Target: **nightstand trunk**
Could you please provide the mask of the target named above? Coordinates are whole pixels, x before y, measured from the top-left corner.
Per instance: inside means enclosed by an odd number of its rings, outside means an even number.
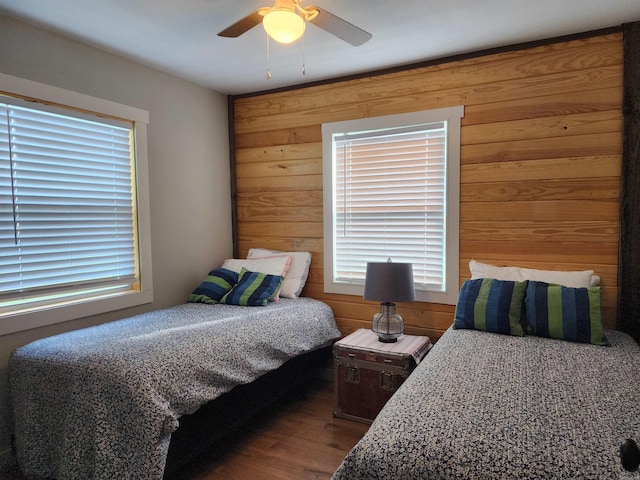
[[[333,348],[334,364],[334,416],[371,423],[382,408],[431,348],[432,344],[428,337],[420,336],[403,335],[394,343],[383,343],[378,341],[376,334],[367,329],[360,329],[350,335],[335,343]]]

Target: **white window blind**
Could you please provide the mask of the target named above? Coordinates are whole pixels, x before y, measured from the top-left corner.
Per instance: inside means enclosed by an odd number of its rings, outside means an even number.
[[[460,182],[460,126],[464,111],[463,105],[444,108],[326,123],[322,125],[323,144],[324,250],[324,292],[362,296],[367,262],[393,261],[412,264],[417,301],[456,304],[459,284],[459,204]]]
[[[69,110],[0,97],[0,301],[11,299],[100,287],[132,284],[137,281],[136,219],[133,159],[133,123],[113,120]]]
[[[393,261],[412,263],[416,287],[443,291],[445,286],[445,256],[446,234],[445,226],[446,208],[446,122],[411,127],[334,136],[335,160],[335,229],[334,274],[336,281],[344,283],[363,283],[367,262],[385,262],[390,255]]]

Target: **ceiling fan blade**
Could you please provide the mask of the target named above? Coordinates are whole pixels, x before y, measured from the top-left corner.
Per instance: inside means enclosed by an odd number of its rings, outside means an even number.
[[[314,9],[319,12],[317,16],[309,21],[311,23],[328,32],[349,43],[354,46],[359,46],[372,38],[372,34],[338,17],[323,9],[314,6],[307,9]]]
[[[264,17],[257,11],[245,17],[240,20],[217,34],[218,36],[235,38],[243,34],[257,25],[261,23]]]

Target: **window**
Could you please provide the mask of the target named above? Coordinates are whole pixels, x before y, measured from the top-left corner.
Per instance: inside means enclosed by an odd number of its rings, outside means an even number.
[[[139,148],[146,134],[146,112],[3,75],[1,79],[10,83],[16,88],[0,94],[0,334],[121,308],[151,301],[150,274],[146,251],[149,243],[148,230],[140,227],[140,217],[148,216],[146,177],[146,148]],[[62,93],[70,106],[61,106],[57,100]]]
[[[458,232],[459,216],[459,179],[460,119],[463,115],[463,106],[443,109],[333,123],[323,125],[325,288],[325,292],[362,295],[366,262],[384,262],[390,257],[392,261],[412,263],[417,300],[441,303],[455,304],[458,292],[459,272]]]

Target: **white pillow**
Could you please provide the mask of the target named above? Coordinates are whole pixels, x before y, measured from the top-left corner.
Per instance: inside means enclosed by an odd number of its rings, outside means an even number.
[[[576,271],[555,271],[532,269],[516,267],[500,267],[475,261],[472,259],[469,263],[469,268],[471,272],[471,279],[484,278],[491,278],[499,280],[524,281],[529,280],[561,285],[573,288],[586,288],[599,285],[600,277],[594,274],[594,270]]]
[[[290,255],[271,255],[263,258],[249,259],[228,259],[224,261],[222,267],[240,274],[243,267],[250,271],[273,275],[278,275],[284,278],[290,269],[292,258]],[[274,301],[278,301],[282,290],[282,285],[280,291],[275,294]]]
[[[492,265],[478,262],[472,259],[469,263],[469,267],[471,274],[471,279],[485,278],[489,278],[506,281],[523,281],[520,267],[499,267]]]
[[[595,276],[593,270],[577,271],[551,271],[522,268],[523,274],[527,280],[538,281],[553,284],[557,284],[574,288],[586,288],[598,285],[599,283],[599,277]],[[593,284],[594,277],[597,278],[597,283]]]
[[[281,297],[292,298],[298,298],[306,282],[308,276],[311,259],[311,252],[284,252],[260,248],[250,248],[247,257],[249,259],[258,258],[262,258],[275,255],[288,255],[292,257],[291,265],[287,274],[283,281],[280,293]]]

